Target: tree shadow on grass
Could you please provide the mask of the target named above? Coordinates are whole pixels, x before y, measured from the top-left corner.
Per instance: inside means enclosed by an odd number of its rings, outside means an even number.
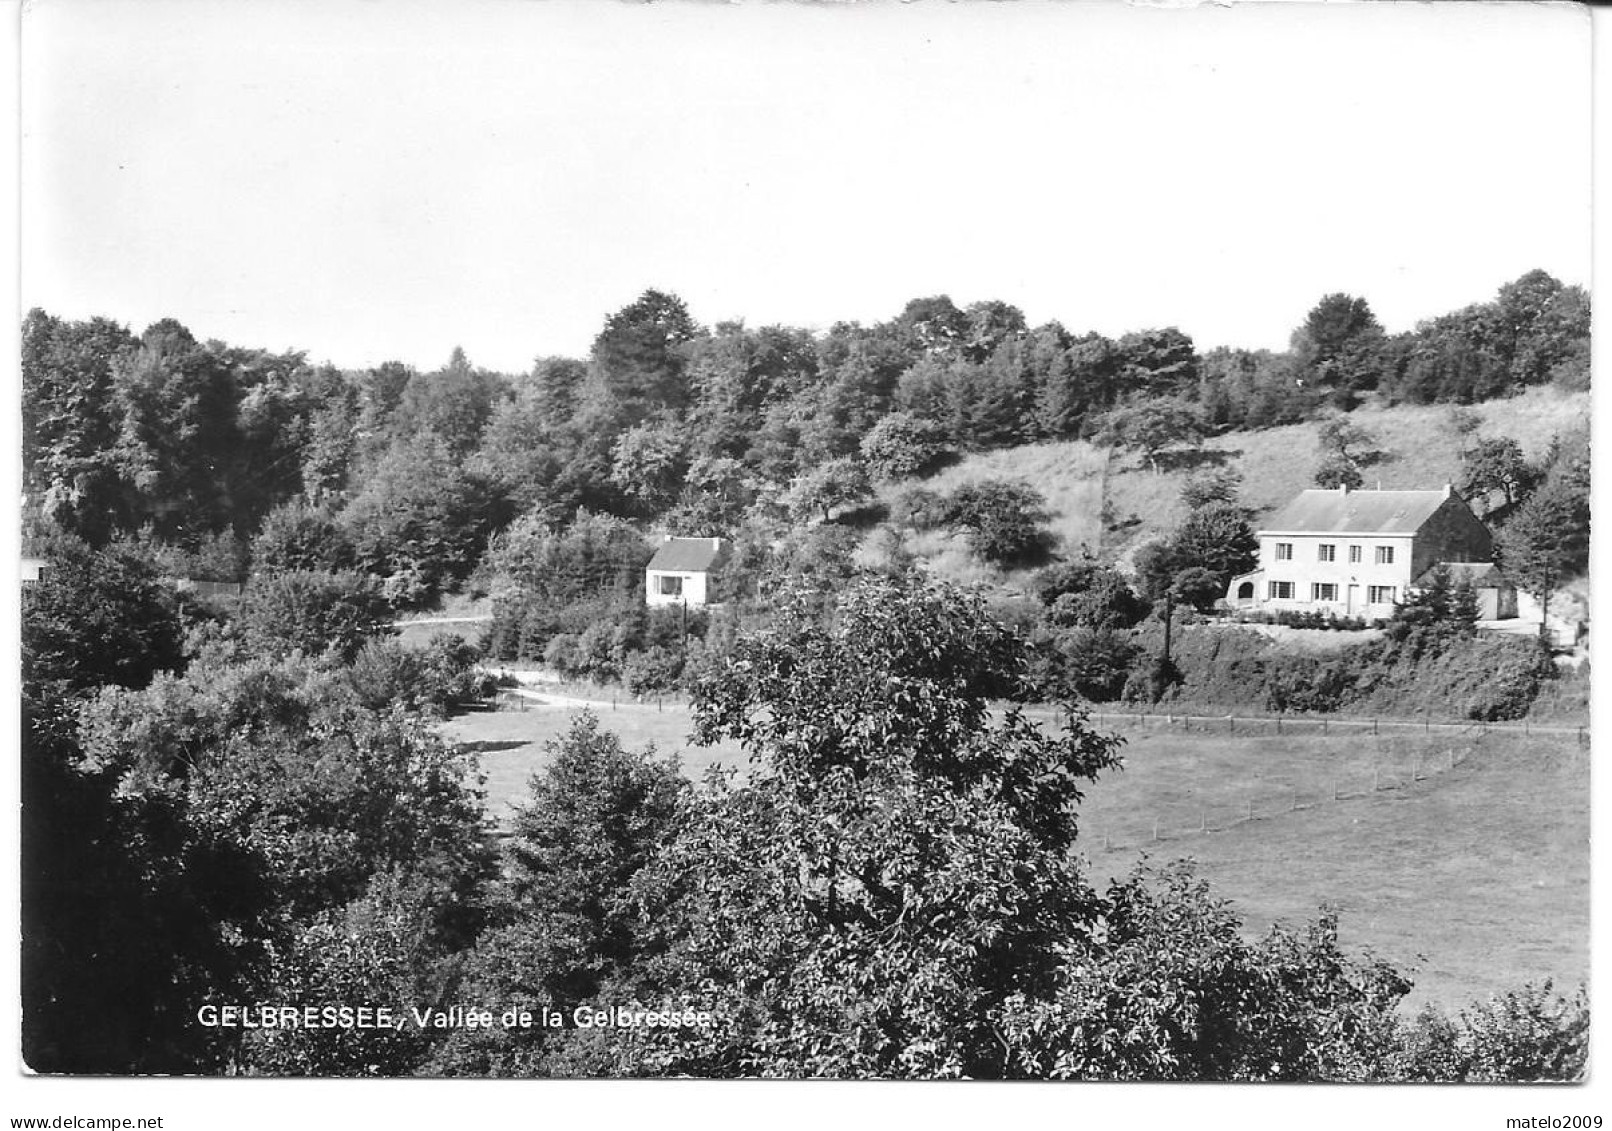
[[[1211,449],[1183,449],[1160,452],[1155,459],[1161,471],[1190,471],[1210,467],[1225,467],[1242,454],[1241,450]]]
[[[533,744],[528,741],[515,741],[483,740],[457,744],[460,750],[469,753],[493,753],[522,748]]]

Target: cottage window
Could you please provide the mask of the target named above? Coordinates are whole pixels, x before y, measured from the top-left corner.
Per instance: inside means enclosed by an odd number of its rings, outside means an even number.
[[[1392,586],[1368,586],[1368,602],[1372,604],[1393,604],[1396,600],[1396,589]]]
[[[1351,563],[1358,563],[1362,562],[1362,546],[1358,545],[1350,545],[1348,551],[1348,561]]]
[[[1318,544],[1318,561],[1325,562],[1334,562],[1336,559],[1336,544]]]
[[[1336,583],[1312,583],[1312,600],[1317,601],[1335,602],[1338,598],[1338,587]]]
[[[1294,595],[1294,583],[1290,581],[1269,581],[1269,598],[1274,599],[1292,599]]]
[[[1293,543],[1279,542],[1275,544],[1275,556],[1276,560],[1291,560],[1293,556]]]
[[[1387,564],[1393,564],[1394,560],[1394,546],[1375,546],[1375,562],[1380,565]]]
[[[658,579],[658,591],[661,595],[670,596],[680,596],[682,592],[682,586],[683,580],[681,576],[669,575],[661,575]]]

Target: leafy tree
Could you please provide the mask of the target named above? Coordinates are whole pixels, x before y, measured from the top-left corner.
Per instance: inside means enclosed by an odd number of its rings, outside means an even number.
[[[274,657],[296,651],[317,656],[329,650],[349,660],[390,621],[391,609],[375,579],[353,572],[286,571],[255,576],[245,589],[236,614],[235,629],[249,648]]]
[[[650,513],[658,513],[670,505],[685,480],[690,460],[682,429],[670,422],[637,425],[621,434],[614,446],[611,479],[628,498],[632,499]]]
[[[1146,399],[1115,410],[1107,417],[1106,429],[1112,442],[1140,452],[1152,470],[1158,474],[1160,456],[1171,449],[1197,447],[1206,435],[1200,414],[1184,400],[1168,398]]]
[[[350,501],[340,520],[354,546],[356,561],[364,571],[386,579],[389,597],[399,606],[422,604],[468,574],[479,558],[489,532],[503,519],[503,504],[484,484],[458,470],[444,444],[426,438],[413,442],[400,442],[386,454],[362,492]]]
[[[1152,600],[1162,599],[1166,590],[1175,587],[1175,595],[1201,608],[1208,608],[1218,596],[1223,595],[1231,578],[1255,568],[1259,545],[1242,508],[1225,503],[1213,503],[1192,512],[1168,536],[1145,547],[1134,558],[1143,594]],[[1189,579],[1180,576],[1187,571],[1195,571]]]
[[[182,634],[174,593],[161,584],[147,565],[126,553],[115,550],[95,551],[76,539],[64,536],[47,545],[50,564],[39,581],[23,589],[21,600],[22,690],[25,704],[30,704],[36,726],[60,727],[73,702],[103,685],[143,688],[159,671],[183,669]]]
[[[389,422],[391,432],[398,438],[429,435],[441,441],[454,461],[458,463],[475,450],[498,404],[507,398],[510,388],[503,378],[472,366],[461,348],[455,347],[446,366],[431,373],[410,375]]]
[[[1057,624],[1100,630],[1132,627],[1146,615],[1147,605],[1138,598],[1124,578],[1116,570],[1090,562],[1073,562],[1052,566],[1039,572],[1035,584],[1036,594],[1047,608],[1048,619]]]
[[[1375,316],[1364,299],[1335,292],[1323,297],[1307,316],[1302,326],[1294,332],[1291,347],[1303,378],[1326,391],[1334,404],[1345,409],[1354,407],[1361,393],[1376,388],[1383,368],[1384,334]]]
[[[970,320],[946,295],[912,299],[894,321],[892,328],[896,337],[914,356],[935,355],[951,356],[970,336]]]
[[[1336,915],[1328,913],[1302,934],[1277,928],[1259,942],[1246,939],[1234,914],[1182,865],[1157,875],[1139,871],[1110,887],[1102,935],[1074,936],[1061,947],[1055,990],[1043,999],[1027,994],[1011,1003],[1000,1031],[1010,1075],[1042,1079],[1137,1080],[1345,1081],[1381,1078],[1392,1062],[1397,1036],[1394,1011],[1410,984],[1385,964],[1349,960],[1338,947]]]
[[[1485,500],[1495,491],[1501,492],[1507,508],[1514,507],[1532,486],[1534,474],[1523,455],[1520,445],[1509,437],[1479,437],[1474,445],[1463,454],[1459,489],[1464,498]]]
[[[228,481],[222,470],[231,466],[241,449],[235,421],[239,390],[222,358],[197,342],[184,327],[169,318],[147,328],[136,350],[120,355],[112,369],[113,397],[121,427],[115,451],[121,474],[135,491],[142,520],[150,518],[164,536],[195,529],[212,530],[228,522]]]
[[[945,500],[944,523],[965,531],[971,550],[986,560],[1000,565],[1026,561],[1047,552],[1053,537],[1044,525],[1050,518],[1044,496],[1026,484],[999,480],[983,480],[968,483],[954,490]]]
[[[1582,567],[1588,542],[1589,514],[1588,494],[1566,477],[1552,477],[1536,490],[1499,532],[1496,549],[1503,568],[1523,587],[1538,597],[1543,613],[1540,629],[1541,640],[1549,637],[1548,617],[1550,600],[1565,578]]]
[[[1361,488],[1364,482],[1364,476],[1358,465],[1351,460],[1333,453],[1324,455],[1315,473],[1313,481],[1317,487],[1325,489],[1335,489],[1343,487],[1353,490]]]
[[[813,515],[820,515],[824,523],[831,521],[833,509],[854,506],[871,497],[871,488],[865,468],[860,461],[849,457],[842,457],[823,464],[803,476],[793,485],[788,494],[788,504],[792,514],[802,521]]]
[[[552,761],[542,775],[532,775],[530,801],[517,812],[509,851],[508,882],[513,917],[532,942],[549,952],[524,977],[543,985],[556,1002],[575,1003],[592,997],[610,974],[630,966],[641,927],[630,897],[631,881],[670,836],[688,785],[673,762],[655,760],[652,752],[627,752],[615,735],[601,730],[598,717],[583,711],[564,735],[545,745]]]
[[[1125,363],[1125,356],[1114,342],[1100,335],[1090,334],[1075,340],[1043,362],[1041,382],[1037,393],[1035,415],[1040,434],[1052,438],[1072,437],[1080,434],[1089,414],[1102,410],[1112,404],[1118,388],[1120,372]],[[1050,349],[1052,342],[1042,342],[1041,349]]]
[[[293,501],[276,508],[267,515],[251,544],[250,555],[253,572],[272,573],[292,571],[339,571],[350,569],[354,563],[353,549],[344,530],[332,515],[300,501]]]
[[[698,329],[682,300],[673,295],[650,289],[630,304],[608,317],[599,335],[594,340],[583,399],[588,412],[628,427],[663,409],[678,413],[686,407],[690,396],[686,362],[682,347],[697,336]]]
[[[985,361],[1005,343],[1026,332],[1027,325],[1022,311],[1012,305],[996,300],[987,300],[970,304],[964,311],[964,327],[962,332],[961,351],[967,360],[977,363]]]
[[[1196,383],[1199,362],[1192,339],[1176,327],[1151,329],[1125,335],[1118,340],[1116,348],[1123,359],[1116,379],[1122,395],[1144,399],[1171,398],[1187,394]]]
[[[899,411],[884,417],[861,439],[860,452],[864,464],[875,478],[890,480],[920,475],[932,468],[943,453],[937,430],[928,422]]]
[[[1192,510],[1216,504],[1240,505],[1241,475],[1235,468],[1221,467],[1192,475],[1181,488],[1180,497],[1184,505]]]
[[[1426,1007],[1406,1033],[1395,1076],[1404,1080],[1473,1083],[1579,1080],[1585,1075],[1588,1057],[1589,1009],[1582,987],[1572,1000],[1553,993],[1550,982],[1500,994],[1470,1009],[1462,1010],[1453,1021],[1435,1007]]]
[[[1054,688],[1060,698],[1076,696],[1095,701],[1105,701],[1119,698],[1141,650],[1128,634],[1108,628],[1076,623],[1076,628],[1057,634],[1054,646],[1059,658]],[[1067,596],[1060,599],[1060,603],[1074,599]]]
[[[21,332],[22,446],[25,491],[37,499],[39,510],[48,520],[96,545],[103,544],[119,521],[126,503],[115,463],[107,459],[119,431],[119,417],[113,401],[112,372],[118,359],[135,348],[135,338],[121,326],[100,317],[82,323],[64,322],[35,307],[25,318]]]
[[[768,633],[747,639],[722,673],[702,683],[695,702],[699,736],[740,740],[768,770],[743,788],[723,787],[685,817],[674,840],[641,875],[637,887],[653,930],[671,946],[642,967],[636,995],[676,1001],[693,992],[724,1017],[724,1025],[677,1036],[646,1033],[633,1052],[637,1071],[710,1075],[923,1076],[1002,1074],[1000,1046],[989,1036],[1008,997],[1044,984],[1047,939],[1089,912],[1091,895],[1068,855],[1079,785],[1113,762],[1113,744],[1075,723],[1061,738],[1045,735],[1014,712],[995,719],[990,700],[1019,688],[1025,645],[991,620],[977,600],[925,581],[885,579],[864,581],[846,595],[827,624],[796,606]]]

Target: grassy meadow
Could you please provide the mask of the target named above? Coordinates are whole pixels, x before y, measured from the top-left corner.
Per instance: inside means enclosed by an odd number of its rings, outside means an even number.
[[[1081,807],[1081,849],[1097,882],[1125,875],[1140,860],[1193,859],[1220,897],[1233,901],[1251,934],[1280,921],[1295,925],[1313,919],[1324,901],[1340,908],[1342,940],[1351,951],[1370,950],[1416,978],[1411,1005],[1435,1001],[1450,1009],[1529,980],[1552,978],[1567,991],[1588,977],[1589,897],[1589,753],[1569,737],[1508,733],[1274,735],[1183,732],[1124,723],[1124,767],[1094,783]],[[528,779],[549,761],[542,743],[563,733],[580,708],[535,706],[467,714],[445,723],[447,737],[477,751],[486,780],[489,812],[502,823],[527,794]],[[731,745],[702,750],[687,743],[690,720],[686,706],[624,703],[595,709],[604,725],[634,750],[652,744],[663,754],[679,753],[684,774],[697,781],[711,765],[746,768],[745,754]]]

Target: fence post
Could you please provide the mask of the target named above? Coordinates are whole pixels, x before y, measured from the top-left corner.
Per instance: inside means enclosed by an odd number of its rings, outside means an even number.
[[[1282,732],[1282,720],[1280,715],[1278,715],[1275,720],[1276,728],[1276,734],[1280,735]]]
[[[1159,821],[1157,817],[1155,817],[1153,823],[1153,840],[1157,841],[1160,839],[1159,834]]]
[[[1379,720],[1375,716],[1372,721],[1372,732],[1375,737],[1379,731]]]
[[[1328,732],[1328,721],[1325,717],[1322,720],[1322,734],[1325,736]]]
[[[1252,805],[1252,800],[1248,799],[1246,802],[1246,815],[1245,819],[1249,821],[1253,820]]]
[[[1332,796],[1334,801],[1339,800],[1339,793],[1337,779],[1334,777],[1332,784]]]
[[[1206,832],[1206,811],[1201,809],[1200,812],[1200,832]]]
[[[1586,738],[1585,727],[1581,725],[1578,729],[1578,744],[1582,746],[1586,745]]]
[[[1380,790],[1380,772],[1378,766],[1373,766],[1373,791],[1374,793]]]

